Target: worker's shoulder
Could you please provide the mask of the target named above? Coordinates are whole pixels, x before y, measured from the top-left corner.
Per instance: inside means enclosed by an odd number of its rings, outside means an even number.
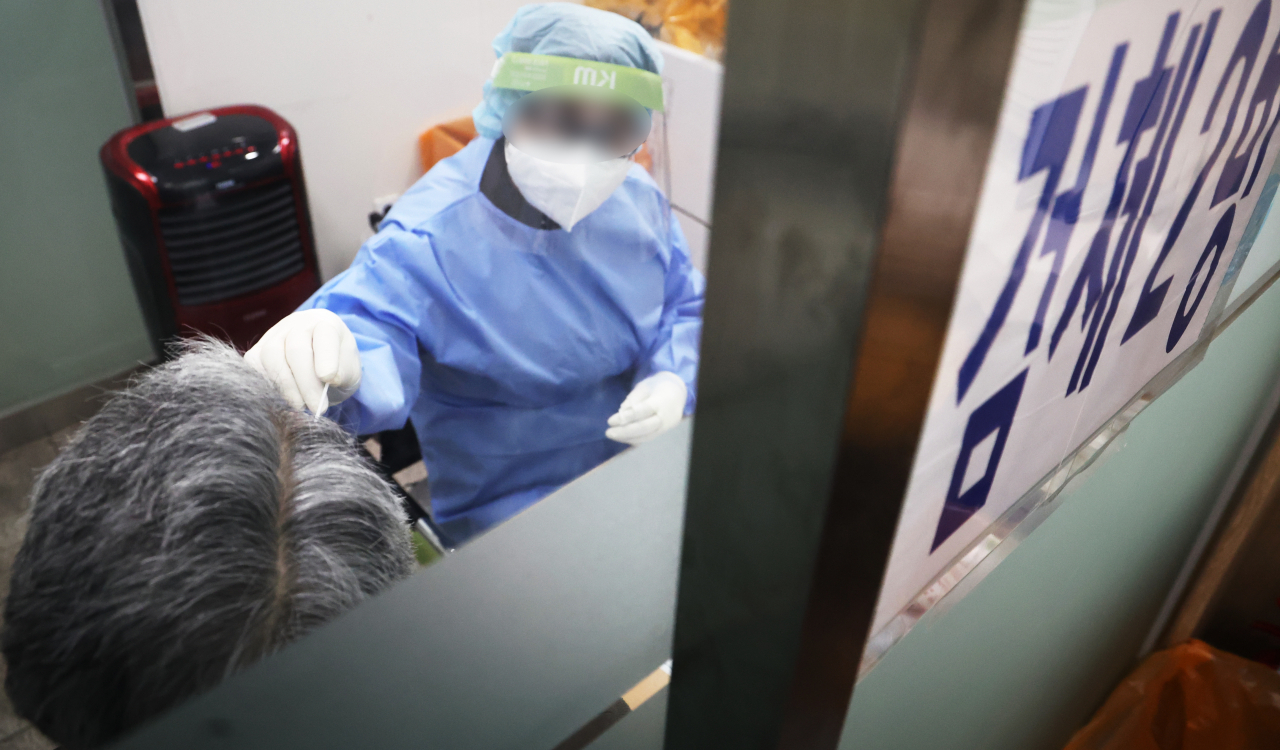
[[[397,200],[383,221],[384,226],[389,223],[399,225],[403,230],[412,231],[427,224],[453,206],[478,194],[480,176],[494,140],[478,137],[454,155],[440,161]]]
[[[650,203],[652,208],[664,210],[668,208],[667,198],[648,170],[633,162],[622,185],[622,190],[629,198],[633,202],[640,206]]]

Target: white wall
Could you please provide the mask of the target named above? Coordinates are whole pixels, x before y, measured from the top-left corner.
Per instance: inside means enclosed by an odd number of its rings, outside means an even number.
[[[431,124],[470,113],[495,60],[490,43],[525,0],[219,0],[138,0],[162,102],[168,115],[227,104],[254,103],[273,108],[298,129],[322,273],[326,279],[345,269],[370,231],[366,220],[375,198],[402,193],[419,175],[417,136]],[[673,169],[673,202],[705,221],[709,216],[711,173],[718,122],[720,65],[692,54],[664,45],[672,78],[670,139]],[[681,215],[696,258],[705,253],[705,229]]]

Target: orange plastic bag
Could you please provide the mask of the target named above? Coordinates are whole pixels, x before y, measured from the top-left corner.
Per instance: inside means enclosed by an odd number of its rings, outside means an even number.
[[[1196,639],[1150,656],[1116,688],[1092,720],[1071,739],[1065,750],[1271,750],[1280,748],[1280,674],[1262,664],[1219,651]]]
[[[437,162],[458,152],[477,136],[472,116],[466,117],[436,125],[421,134],[419,138],[419,149],[422,168],[424,173],[430,170]]]
[[[586,5],[618,13],[639,23],[654,36],[664,41],[714,59],[721,59],[724,43],[727,0],[586,0]]]
[[[726,0],[667,0],[660,37],[663,41],[719,60],[723,53],[727,4]]]

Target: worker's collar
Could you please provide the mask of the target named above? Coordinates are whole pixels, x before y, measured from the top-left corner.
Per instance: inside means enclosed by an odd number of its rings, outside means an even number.
[[[498,137],[492,148],[480,180],[480,192],[500,210],[512,218],[528,226],[542,230],[550,230],[561,229],[560,225],[533,206],[525,199],[509,175],[505,154],[505,137]]]

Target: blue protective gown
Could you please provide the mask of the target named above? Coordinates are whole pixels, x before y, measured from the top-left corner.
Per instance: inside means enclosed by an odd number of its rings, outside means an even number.
[[[428,470],[434,519],[455,543],[513,515],[626,447],[604,438],[608,420],[636,382],[658,371],[676,372],[690,388],[685,414],[693,410],[705,279],[691,264],[686,242],[660,191],[642,168],[634,165],[620,189],[570,231],[533,228],[500,211],[478,186],[495,141],[478,137],[455,156],[442,161],[405,193],[347,270],[326,284],[301,308],[323,307],[338,314],[356,336],[363,370],[359,390],[330,414],[357,435],[401,428],[411,418]]]

